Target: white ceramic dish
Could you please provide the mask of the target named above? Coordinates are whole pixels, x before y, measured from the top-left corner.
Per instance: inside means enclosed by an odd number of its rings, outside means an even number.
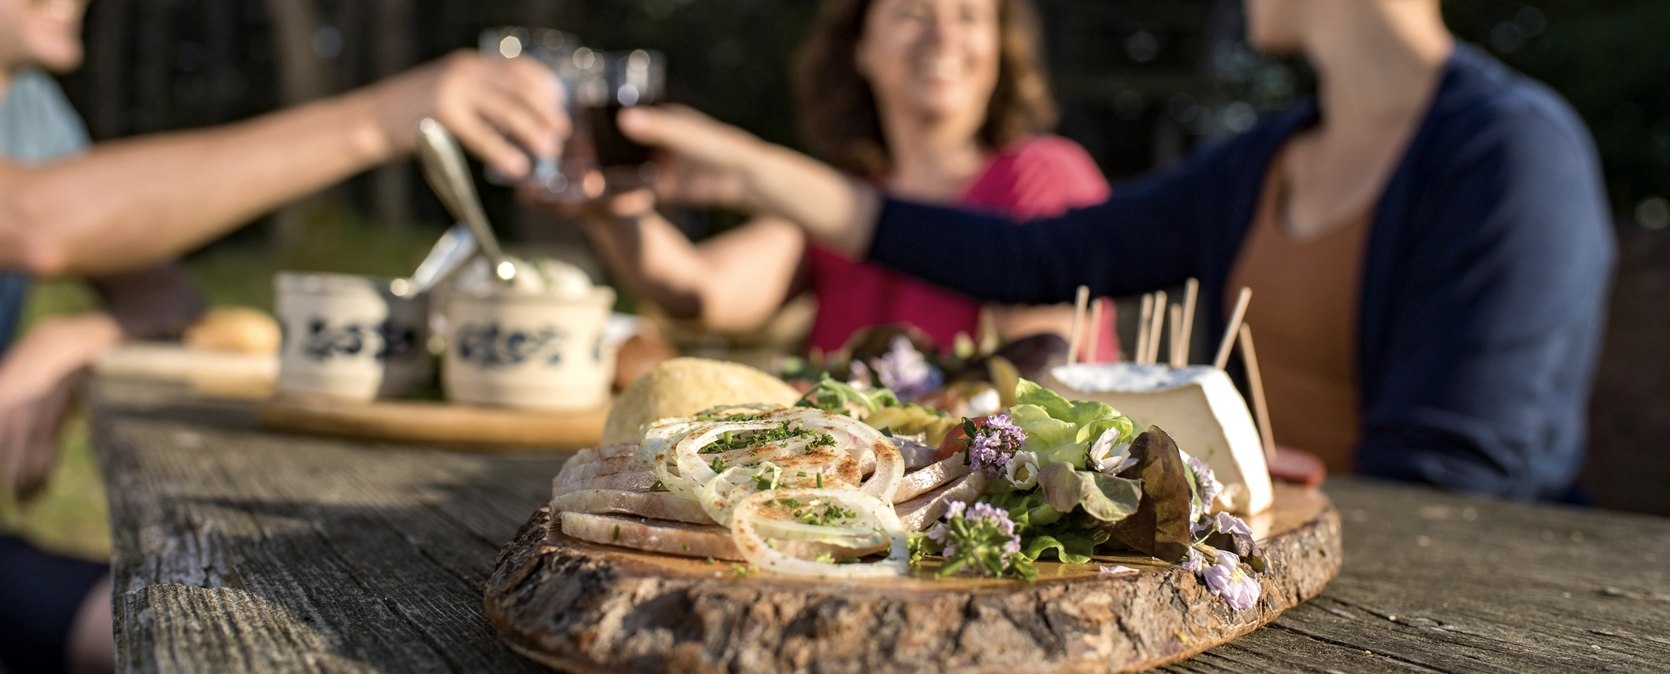
[[[448,400],[475,404],[559,410],[588,409],[605,403],[614,374],[616,340],[606,339],[605,329],[616,294],[608,287],[595,287],[583,295],[572,297],[507,289],[502,292],[484,295],[467,292],[448,293],[444,306],[447,350],[443,366],[443,384]]]
[[[434,370],[429,350],[428,297],[398,298],[389,289],[389,279],[350,275],[286,272],[275,277],[275,310],[282,332],[277,389],[280,395],[318,395],[362,401],[406,395],[429,380]]]

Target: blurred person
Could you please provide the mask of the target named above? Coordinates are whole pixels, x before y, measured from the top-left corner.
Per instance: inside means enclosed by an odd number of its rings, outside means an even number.
[[[820,244],[992,302],[1055,302],[1070,297],[1080,283],[1105,296],[1150,291],[1198,276],[1210,329],[1226,328],[1225,299],[1244,286],[1256,290],[1247,320],[1258,332],[1260,363],[1278,441],[1319,455],[1331,470],[1434,484],[1445,488],[1519,499],[1570,499],[1584,453],[1587,404],[1616,252],[1596,151],[1584,125],[1558,95],[1451,36],[1442,20],[1439,0],[1246,0],[1250,42],[1267,53],[1306,56],[1319,75],[1318,95],[1165,171],[1121,189],[1102,204],[1015,228],[1009,219],[907,201],[688,110],[629,110],[620,117],[623,131],[673,153],[658,188],[666,198],[736,201],[799,224]]]
[[[1025,217],[1054,215],[1106,199],[1109,186],[1082,146],[1048,132],[1058,117],[1041,60],[1037,20],[1029,0],[826,0],[799,54],[794,81],[806,138],[835,168],[867,184],[909,198]],[[761,217],[695,245],[655,210],[652,195],[641,191],[614,198],[609,208],[583,219],[584,229],[613,273],[628,288],[676,318],[694,319],[707,329],[740,334],[760,329],[789,300],[809,291],[819,302],[808,345],[827,353],[840,348],[856,330],[875,324],[913,324],[944,348],[960,333],[981,337],[981,305],[973,299],[810,242],[799,227],[778,217]],[[992,328],[1004,340],[1048,331],[1066,336],[1071,329],[1072,307],[991,307]],[[1102,360],[1118,352],[1109,301],[1099,341]]]
[[[414,150],[417,120],[431,116],[445,123],[470,148],[507,176],[525,173],[528,161],[518,146],[553,149],[560,132],[559,89],[550,73],[527,61],[488,61],[465,51],[361,90],[224,127],[90,145],[83,126],[48,73],[70,72],[82,62],[82,0],[0,0],[0,355],[0,492],[25,500],[42,484],[55,462],[58,438],[78,375],[102,352],[124,339],[162,336],[178,332],[201,308],[201,300],[179,272],[165,265],[168,258],[212,239],[274,207]],[[0,535],[0,669],[12,673],[112,670],[113,666],[109,581],[104,566],[46,554],[13,537]],[[31,277],[90,276],[103,301],[103,310],[47,320],[13,343]]]

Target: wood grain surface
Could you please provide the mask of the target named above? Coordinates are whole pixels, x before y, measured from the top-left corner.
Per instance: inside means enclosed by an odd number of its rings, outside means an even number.
[[[1340,565],[1339,519],[1324,495],[1293,487],[1279,491],[1268,533],[1259,544],[1269,560],[1268,572],[1259,576],[1264,590],[1256,606],[1239,612],[1208,592],[1192,573],[1139,556],[1105,558],[1084,566],[1041,562],[1035,583],[961,576],[941,579],[923,571],[906,578],[843,581],[748,573],[746,567],[593,545],[548,532],[549,510],[539,509],[502,553],[486,588],[486,614],[517,650],[562,669],[602,672],[816,672],[1025,673],[1137,671],[1186,657],[1253,630],[1322,590]],[[1128,564],[1138,571],[1120,577],[1101,577],[1099,564]]]
[[[93,392],[94,445],[106,475],[115,547],[115,615],[121,672],[505,672],[544,671],[500,642],[482,611],[482,592],[499,550],[543,502],[563,457],[481,455],[269,433],[258,428],[253,405],[197,398],[182,388],[98,379]],[[1670,648],[1670,519],[1571,508],[1482,500],[1406,486],[1331,478],[1325,487],[1340,513],[1345,555],[1340,575],[1318,596],[1252,633],[1164,669],[1172,672],[1366,671],[1666,671]]]

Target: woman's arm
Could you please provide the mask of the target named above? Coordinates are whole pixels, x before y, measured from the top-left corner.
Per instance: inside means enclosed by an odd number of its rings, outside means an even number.
[[[652,208],[633,215],[593,215],[584,219],[584,229],[614,275],[637,297],[648,299],[674,318],[698,320],[706,329],[735,333],[751,332],[766,324],[802,287],[805,236],[794,225],[778,219],[760,218],[696,245]]]
[[[526,159],[511,141],[551,154],[564,122],[559,113],[560,89],[545,68],[527,59],[493,60],[461,53],[365,89],[225,127],[103,144],[81,156],[42,166],[26,166],[0,161],[0,267],[44,276],[110,273],[150,265],[205,242],[285,202],[330,185],[371,166],[412,151],[417,120],[430,115],[445,123],[468,147],[511,176],[526,172]]]
[[[738,203],[797,224],[815,241],[855,259],[869,259],[983,300],[1013,303],[1050,303],[1070,300],[1081,283],[1100,295],[1120,295],[1178,283],[1195,273],[1201,227],[1227,216],[1227,199],[1203,194],[1213,156],[1198,157],[1181,167],[1124,189],[1100,205],[1017,227],[1006,218],[891,199],[821,163],[685,109],[633,109],[622,113],[621,125],[633,138],[669,150],[672,158],[656,189],[673,200]]]

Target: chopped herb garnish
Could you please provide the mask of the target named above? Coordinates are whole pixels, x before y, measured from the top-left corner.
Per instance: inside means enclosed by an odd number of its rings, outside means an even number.
[[[757,569],[752,566],[747,566],[740,564],[732,563],[732,569],[733,575],[737,578],[745,578],[753,574]]]
[[[722,457],[715,457],[710,464],[711,469],[715,472],[724,472],[726,465]]]
[[[621,533],[621,527],[619,524],[615,524],[613,528],[612,537],[611,541],[619,541]]]
[[[717,439],[697,451],[701,454],[715,454],[779,443],[814,435],[809,446],[814,448],[819,447],[834,446],[836,442],[833,436],[825,433],[817,433],[796,422],[790,421],[781,421],[774,428],[751,431],[726,431]]]
[[[657,480],[649,487],[649,491],[654,492],[663,492],[668,491],[664,485],[661,480]]]
[[[791,515],[796,519],[807,524],[826,526],[845,520],[856,518],[856,514],[853,510],[834,504],[821,505],[815,504],[809,507],[792,511]]]

